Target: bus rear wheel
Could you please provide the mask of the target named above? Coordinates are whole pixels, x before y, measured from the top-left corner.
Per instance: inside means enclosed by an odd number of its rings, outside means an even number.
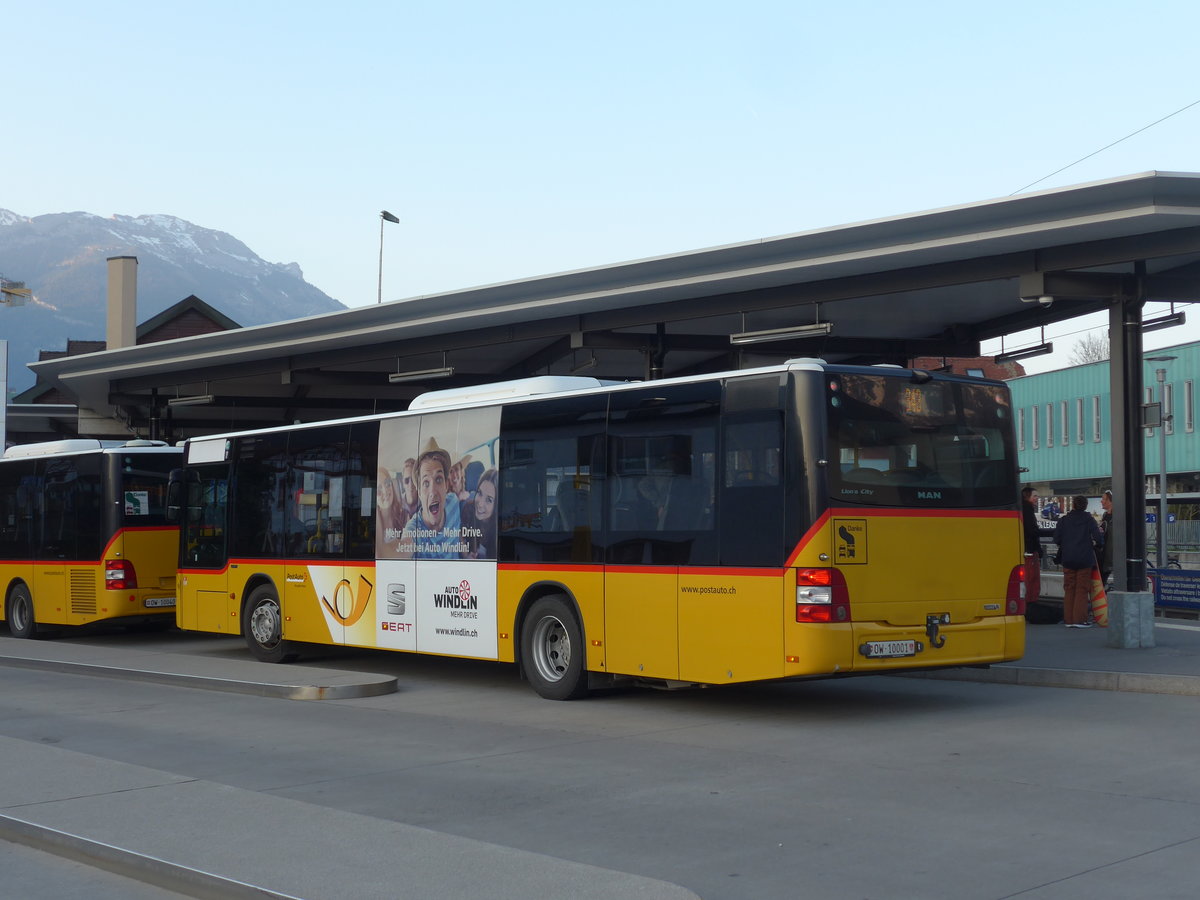
[[[15,637],[25,639],[33,639],[39,637],[40,631],[35,619],[32,598],[28,588],[22,584],[17,584],[11,591],[7,602],[6,617],[11,634]]]
[[[289,643],[282,638],[282,617],[280,604],[273,587],[263,585],[252,591],[246,605],[243,621],[243,635],[252,654],[262,662],[279,663],[294,659],[296,655]]]
[[[587,694],[587,674],[584,667],[585,655],[581,628],[568,600],[561,595],[552,595],[536,600],[523,621],[521,636],[522,664],[526,677],[536,692],[544,698],[556,700],[576,699]]]

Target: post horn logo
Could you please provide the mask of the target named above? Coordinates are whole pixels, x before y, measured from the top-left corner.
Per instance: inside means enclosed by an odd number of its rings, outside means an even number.
[[[360,574],[356,595],[352,590],[351,582],[344,578],[334,588],[332,604],[324,595],[321,601],[337,621],[344,627],[352,626],[360,620],[368,607],[374,584]]]

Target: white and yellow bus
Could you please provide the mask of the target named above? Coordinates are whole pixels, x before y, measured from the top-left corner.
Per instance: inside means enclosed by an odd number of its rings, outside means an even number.
[[[259,659],[281,662],[312,642],[515,662],[538,693],[552,699],[575,698],[593,687],[632,680],[662,685],[717,684],[982,664],[1018,659],[1024,651],[1022,544],[1011,400],[1003,383],[888,367],[850,367],[798,359],[777,367],[640,383],[549,376],[422,395],[403,413],[191,439],[173,504],[182,507],[178,623],[182,629],[241,634]]]
[[[181,465],[182,451],[159,442],[74,439],[10,447],[0,460],[0,587],[3,591],[3,615],[13,636],[35,638],[59,626],[85,625],[109,619],[129,624],[154,622],[170,626],[174,616],[178,528],[166,521],[166,496],[170,470]]]

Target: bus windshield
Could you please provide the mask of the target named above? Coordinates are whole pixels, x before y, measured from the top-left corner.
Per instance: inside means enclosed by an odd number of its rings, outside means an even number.
[[[1017,493],[1010,396],[1005,386],[936,380],[920,383],[892,376],[868,374],[829,375],[826,388],[830,442],[830,494],[834,503],[894,507],[969,508],[1013,506]]]

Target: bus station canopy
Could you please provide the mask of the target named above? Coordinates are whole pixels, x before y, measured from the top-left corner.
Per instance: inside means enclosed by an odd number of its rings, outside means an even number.
[[[1141,300],[1190,300],[1200,297],[1200,173],[1151,173],[712,248],[400,300],[330,314],[34,363],[39,378],[78,399],[83,434],[87,417],[169,438],[407,408],[410,399],[427,390],[546,374],[581,374],[610,379],[649,379],[741,368],[797,357],[820,357],[833,362],[904,364],[916,356],[978,356],[981,341],[1102,310],[1138,308]]]

